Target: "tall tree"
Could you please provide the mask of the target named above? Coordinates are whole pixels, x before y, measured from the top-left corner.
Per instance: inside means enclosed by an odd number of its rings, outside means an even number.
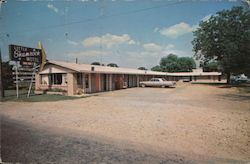
[[[11,64],[8,62],[2,62],[2,69],[3,85],[4,89],[9,89],[7,88],[13,87],[14,82],[13,79],[12,71],[13,65],[9,65]]]
[[[219,63],[215,61],[211,61],[211,62],[201,64],[202,67],[204,72],[216,72],[221,71],[220,68],[220,67]]]
[[[178,56],[174,54],[170,54],[166,57],[161,58],[160,64],[162,71],[167,72],[178,72],[178,71],[180,68],[180,66],[178,62]]]
[[[181,57],[177,59],[179,60],[178,61],[180,69],[179,72],[192,72],[192,69],[196,68],[196,65],[194,59],[190,57]]]
[[[160,65],[161,71],[166,72],[192,72],[192,68],[193,70],[196,66],[194,59],[190,57],[180,57],[180,59],[177,55],[173,54],[169,54],[167,57],[163,57],[160,62]]]
[[[156,71],[161,72],[162,70],[160,66],[158,65],[151,68],[152,71]]]
[[[208,20],[200,22],[199,27],[194,33],[194,40],[192,41],[194,53],[197,58],[207,62],[211,60],[219,61],[222,67],[223,72],[227,74],[227,83],[231,82],[230,81],[230,77],[231,73],[245,73],[250,72],[250,13],[249,8],[245,9],[242,7],[234,7],[229,10],[225,10],[218,12]]]

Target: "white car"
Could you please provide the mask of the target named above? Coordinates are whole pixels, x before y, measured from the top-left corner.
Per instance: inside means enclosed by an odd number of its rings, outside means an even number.
[[[140,84],[141,87],[148,87],[146,86],[155,87],[163,87],[161,88],[168,87],[174,87],[176,86],[176,82],[174,81],[167,81],[163,78],[153,78],[149,81],[141,81]]]
[[[247,78],[248,77],[243,74],[240,75],[236,76],[233,76],[233,74],[230,78],[231,83],[246,83],[250,80]]]

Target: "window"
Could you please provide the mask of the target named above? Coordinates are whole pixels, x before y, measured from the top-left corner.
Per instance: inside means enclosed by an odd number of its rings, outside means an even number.
[[[82,85],[83,81],[82,73],[77,73],[77,85]]]
[[[61,85],[62,83],[62,73],[56,73],[54,74],[49,74],[49,84],[52,85]]]
[[[87,74],[85,74],[85,88],[89,88],[89,75]]]

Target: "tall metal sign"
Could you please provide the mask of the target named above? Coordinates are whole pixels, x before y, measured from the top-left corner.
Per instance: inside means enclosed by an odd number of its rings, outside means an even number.
[[[26,47],[18,45],[12,45],[14,44],[10,45],[9,46],[9,52],[10,60],[15,61],[16,63],[15,72],[16,70],[16,85],[17,99],[19,96],[19,87],[18,82],[19,84],[18,73],[18,65],[20,64],[21,67],[25,68],[29,68],[33,70],[32,79],[34,75],[37,68],[41,65],[42,61],[42,51],[41,49]],[[29,97],[31,88],[33,82],[33,78],[31,81],[27,97]]]
[[[34,65],[35,64],[40,65],[40,64],[42,60],[42,50],[40,49],[27,47],[16,45],[9,45],[9,50],[10,60],[16,61],[20,61],[20,65],[24,67],[31,67],[31,69]]]

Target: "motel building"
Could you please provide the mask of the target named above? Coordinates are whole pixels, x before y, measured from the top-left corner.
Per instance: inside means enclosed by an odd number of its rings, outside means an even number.
[[[100,66],[85,64],[81,64],[58,61],[47,61],[47,62],[42,70],[36,74],[35,81],[35,85],[36,91],[40,91],[57,90],[63,91],[66,95],[70,96],[82,94],[99,92],[117,90],[125,88],[139,87],[139,81],[146,81],[152,78],[164,78],[171,81],[177,81],[181,79],[188,78],[192,81],[206,80],[215,81],[221,81],[221,72],[202,72],[202,69],[197,69],[192,72],[183,72],[173,73],[159,72],[147,70],[139,70],[137,69],[116,67]]]

